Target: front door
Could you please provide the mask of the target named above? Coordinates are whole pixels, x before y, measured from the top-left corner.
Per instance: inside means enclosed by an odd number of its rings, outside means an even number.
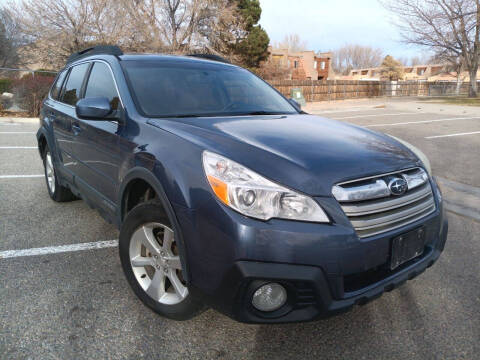
[[[123,127],[116,121],[97,119],[88,120],[76,118],[72,124],[74,130],[75,138],[72,144],[72,156],[79,162],[76,171],[76,181],[80,187],[86,187],[99,197],[103,205],[110,210],[115,202],[115,191],[117,186],[119,169],[122,159],[118,147],[118,133]],[[112,73],[108,65],[102,62],[94,62],[93,66],[86,84],[84,97],[105,97],[109,99],[113,111],[121,111],[120,98],[116,88]]]

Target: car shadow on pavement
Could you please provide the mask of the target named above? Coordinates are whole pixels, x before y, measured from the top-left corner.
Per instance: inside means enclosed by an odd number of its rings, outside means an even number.
[[[392,293],[384,295],[381,299],[360,307],[356,307],[351,311],[342,315],[314,322],[293,324],[275,325],[263,325],[259,327],[256,336],[256,345],[252,358],[258,359],[325,358],[384,358],[390,355],[394,358],[406,356],[424,358],[430,358],[435,355],[427,351],[432,347],[420,333],[424,330],[424,317],[416,302],[415,297],[408,285],[406,285]]]

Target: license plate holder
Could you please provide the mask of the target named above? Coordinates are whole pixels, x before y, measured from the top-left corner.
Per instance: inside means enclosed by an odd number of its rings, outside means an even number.
[[[404,263],[422,254],[424,249],[425,243],[425,231],[424,226],[416,229],[409,232],[403,234],[392,239],[391,250],[391,254],[390,269],[393,270]]]

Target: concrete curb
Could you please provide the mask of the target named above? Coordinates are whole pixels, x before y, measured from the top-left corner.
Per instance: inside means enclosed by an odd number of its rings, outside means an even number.
[[[39,122],[39,118],[31,118],[13,117],[0,117],[0,124],[3,123],[23,123],[38,124]]]

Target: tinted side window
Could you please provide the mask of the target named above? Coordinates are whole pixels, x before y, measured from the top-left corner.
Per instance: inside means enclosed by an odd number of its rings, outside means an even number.
[[[90,64],[87,63],[75,66],[71,70],[65,86],[63,91],[62,102],[75,106],[76,102],[79,100],[80,96],[81,89],[85,74]]]
[[[118,109],[119,100],[119,96],[117,92],[113,78],[110,70],[106,64],[99,62],[95,62],[92,70],[89,77],[88,83],[86,88],[85,97],[104,97],[108,98],[110,102],[113,109]]]
[[[62,86],[67,73],[67,71],[64,71],[60,73],[57,78],[54,85],[52,87],[51,92],[50,94],[53,99],[57,100],[59,97]]]

